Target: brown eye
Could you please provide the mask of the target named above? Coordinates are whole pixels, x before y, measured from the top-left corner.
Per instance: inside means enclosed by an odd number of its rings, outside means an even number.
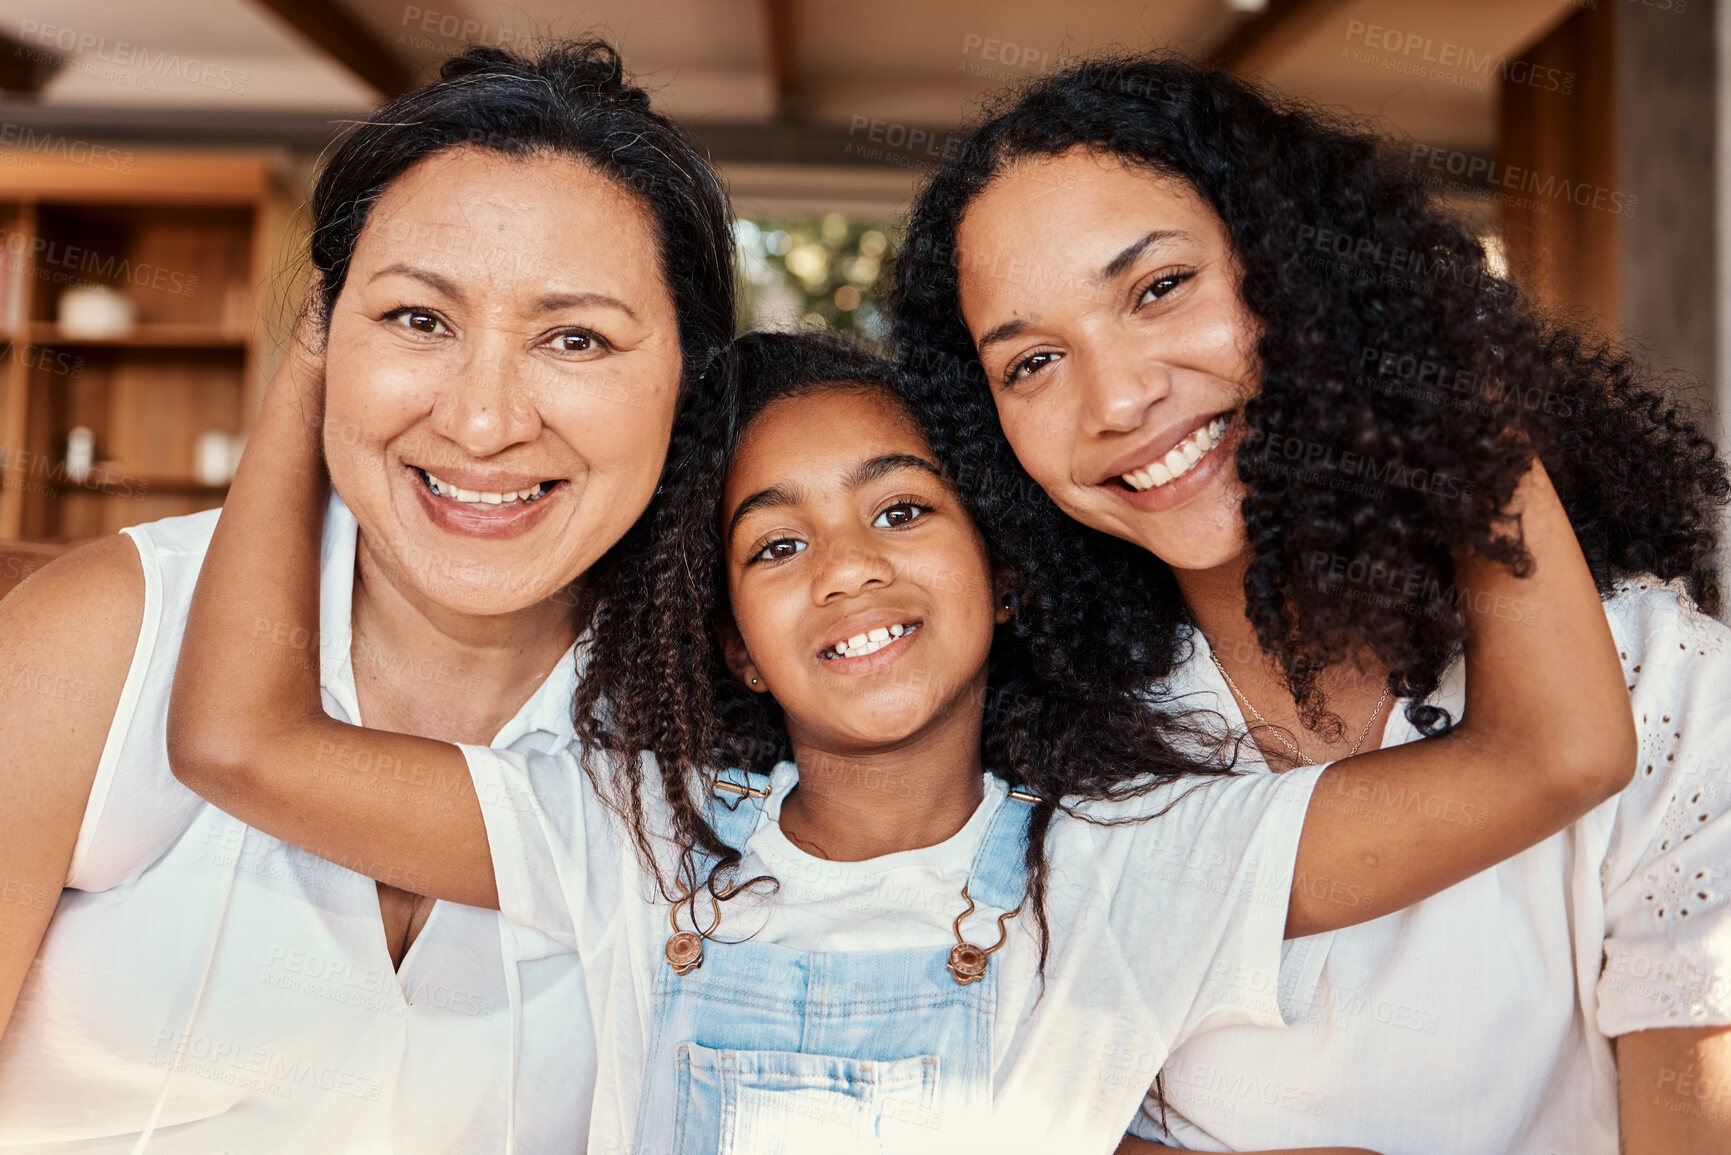
[[[585,334],[574,333],[562,335],[556,339],[560,350],[567,352],[585,352],[594,347],[594,340]]]
[[[1051,352],[1040,352],[1013,363],[1005,373],[1005,384],[1011,384],[1036,374],[1058,359],[1058,355]]]
[[[880,528],[900,528],[910,524],[928,511],[927,507],[910,502],[901,502],[886,508],[873,521],[873,526]]]
[[[431,334],[436,333],[438,329],[438,319],[431,313],[419,311],[411,311],[407,316],[409,326],[421,332]]]
[[[797,539],[785,538],[771,541],[753,554],[752,561],[780,561],[793,557],[806,548],[806,543]]]
[[[1145,304],[1165,296],[1190,279],[1194,274],[1190,272],[1164,274],[1158,277],[1145,288],[1139,298],[1138,304]]]

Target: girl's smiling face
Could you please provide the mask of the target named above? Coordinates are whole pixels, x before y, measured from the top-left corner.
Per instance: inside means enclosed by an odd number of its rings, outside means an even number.
[[[738,638],[728,640],[728,667],[753,690],[772,692],[784,712],[794,746],[845,755],[880,751],[920,737],[952,716],[955,704],[982,695],[994,624],[1007,618],[994,589],[986,543],[907,414],[880,390],[839,385],[782,397],[761,410],[742,437],[723,491],[722,524],[729,592]]]

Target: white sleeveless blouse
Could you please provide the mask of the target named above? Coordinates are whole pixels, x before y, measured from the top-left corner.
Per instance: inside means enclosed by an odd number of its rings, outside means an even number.
[[[595,1075],[595,1049],[581,966],[574,953],[489,911],[440,901],[397,971],[391,966],[373,879],[270,838],[202,801],[172,778],[164,743],[169,696],[193,588],[217,518],[214,511],[130,528],[144,567],[147,600],[140,637],[99,766],[65,890],[0,1046],[0,1150],[179,1155],[333,1152],[384,1153],[581,1152]],[[332,498],[322,549],[320,666],[325,710],[334,718],[359,721],[350,652],[356,525],[346,506]],[[569,652],[492,745],[528,753],[558,750],[574,740],[570,712],[577,662]],[[450,784],[418,780],[410,770],[359,764],[345,770],[351,786],[436,800]],[[433,693],[466,693],[465,672],[444,667],[401,671]]]

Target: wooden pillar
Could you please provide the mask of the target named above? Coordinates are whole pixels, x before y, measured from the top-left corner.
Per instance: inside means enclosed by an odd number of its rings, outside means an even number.
[[[1499,93],[1499,159],[1506,196],[1501,212],[1505,248],[1512,276],[1545,304],[1568,313],[1575,321],[1611,332],[1621,323],[1622,228],[1630,205],[1621,193],[1616,27],[1619,16],[1617,0],[1602,0],[1596,9],[1582,10],[1563,22],[1506,69]]]
[[[1637,212],[1624,218],[1622,238],[1622,323],[1651,364],[1676,374],[1673,384],[1679,397],[1700,408],[1703,419],[1711,419],[1715,355],[1716,223],[1716,107],[1715,16],[1711,2],[1647,6],[1621,1],[1617,37],[1621,185],[1640,202]]]

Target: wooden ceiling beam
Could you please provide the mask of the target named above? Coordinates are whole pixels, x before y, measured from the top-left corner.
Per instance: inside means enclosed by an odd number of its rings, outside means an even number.
[[[795,0],[763,0],[767,37],[768,67],[776,101],[778,115],[785,120],[798,117],[800,92],[794,11]]]
[[[393,47],[336,0],[256,0],[259,4],[283,20],[324,53],[338,61],[388,98],[398,95],[414,87],[415,70],[412,64],[397,53]]]
[[[1346,6],[1349,0],[1268,0],[1266,7],[1237,26],[1214,53],[1219,63],[1244,76],[1265,70],[1288,53],[1319,26]]]

